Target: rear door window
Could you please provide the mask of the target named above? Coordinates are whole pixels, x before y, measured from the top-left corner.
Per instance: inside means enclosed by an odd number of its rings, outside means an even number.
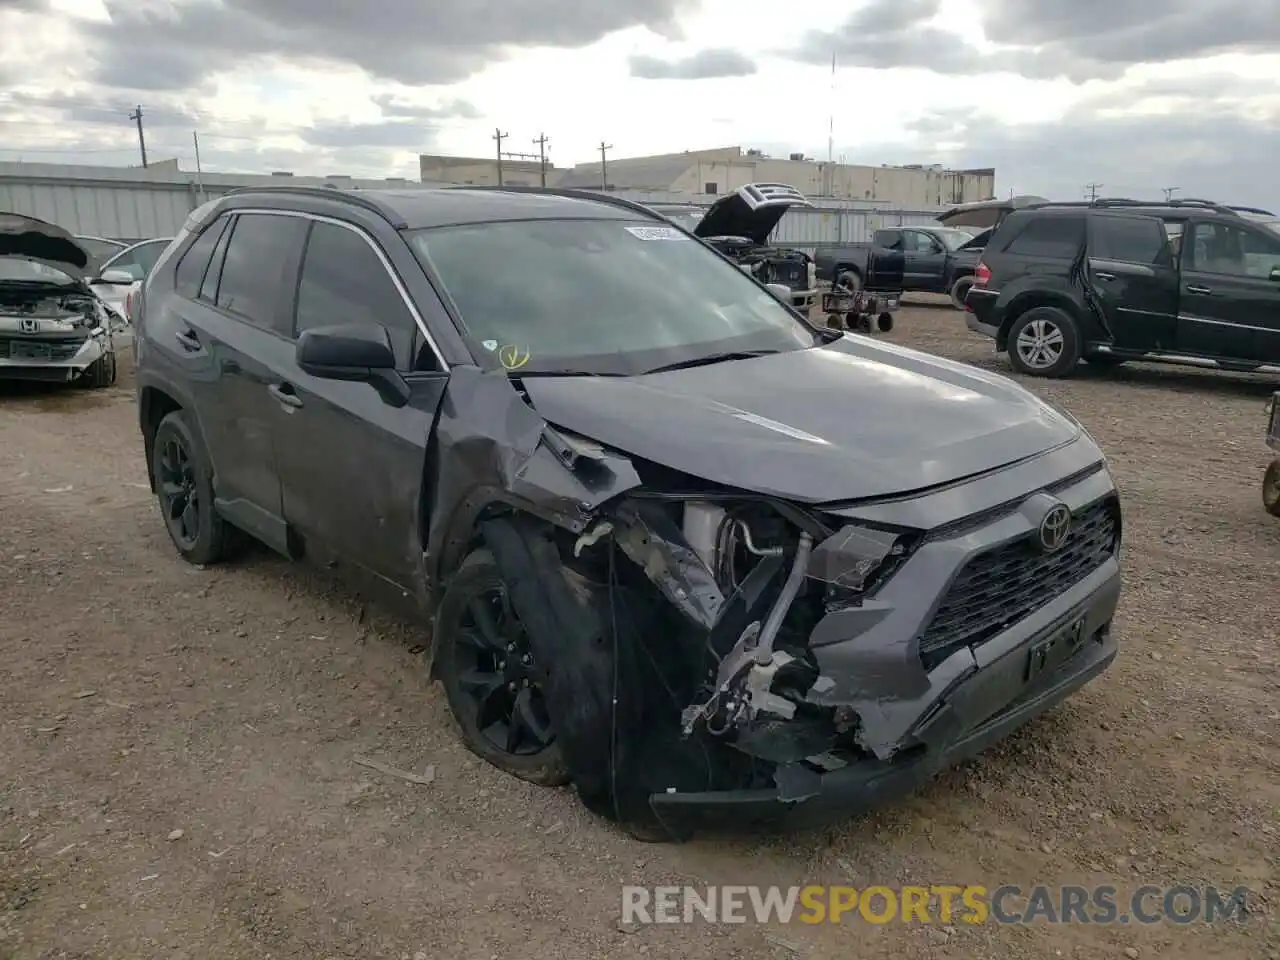
[[[1071,258],[1075,256],[1084,240],[1085,218],[1081,216],[1066,216],[1047,215],[1026,218],[1025,225],[1012,239],[1005,252],[1025,256],[1055,258]]]
[[[1097,216],[1092,220],[1091,254],[1099,258],[1128,263],[1157,266],[1169,265],[1171,257],[1170,244],[1161,221],[1151,217],[1119,216]]]
[[[295,268],[307,224],[301,217],[251,213],[238,215],[231,232],[217,288],[216,302],[218,307],[258,327],[284,333],[288,324],[283,322],[292,294],[293,278],[285,279],[290,266]]]

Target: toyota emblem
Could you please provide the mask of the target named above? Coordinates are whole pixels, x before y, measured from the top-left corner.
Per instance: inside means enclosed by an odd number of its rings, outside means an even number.
[[[19,322],[19,332],[28,334],[38,332],[39,328],[39,323],[36,319],[22,318]]]
[[[1040,546],[1046,554],[1055,552],[1063,546],[1068,538],[1071,525],[1071,511],[1064,505],[1059,503],[1048,510],[1041,521],[1038,530]]]

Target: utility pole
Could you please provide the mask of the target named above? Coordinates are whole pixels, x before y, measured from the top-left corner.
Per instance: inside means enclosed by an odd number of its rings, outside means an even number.
[[[1093,202],[1097,200],[1097,190],[1105,185],[1101,183],[1087,183],[1084,187],[1086,194],[1086,198]]]
[[[137,105],[134,113],[129,114],[129,119],[136,121],[141,157],[142,167],[146,168],[148,164],[146,150],[143,123],[143,109],[141,105]]]
[[[532,141],[535,145],[539,146],[540,182],[541,186],[545,188],[546,184],[546,146],[549,142],[549,138],[543,133],[536,139]]]
[[[501,131],[500,127],[495,129],[495,133],[493,137],[497,145],[496,149],[497,153],[497,184],[500,188],[503,184],[503,159],[502,142],[510,135]]]
[[[198,132],[193,130],[193,140],[195,155],[198,194],[201,203],[205,202],[205,194],[202,179],[202,169],[198,136]]]
[[[1166,187],[1162,188],[1162,192],[1164,193],[1166,201],[1171,201],[1173,198],[1173,194],[1182,188],[1174,186],[1176,187]]]
[[[612,149],[612,145],[606,143],[602,140],[599,146],[601,161],[601,187],[603,192],[607,192],[608,188],[607,171],[607,151]]]

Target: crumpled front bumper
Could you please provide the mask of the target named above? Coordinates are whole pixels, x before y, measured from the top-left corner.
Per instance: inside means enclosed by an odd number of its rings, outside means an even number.
[[[928,709],[912,734],[918,744],[885,761],[869,757],[832,772],[800,776],[786,787],[753,790],[654,794],[650,802],[659,820],[675,835],[722,829],[790,829],[819,826],[860,814],[899,797],[1004,738],[1099,676],[1113,662],[1119,648],[1110,627],[1120,590],[1118,566],[1111,563],[1073,591],[1064,615],[1043,631],[1027,632],[1016,627],[1006,633],[1020,635],[1007,653],[959,681]],[[1037,644],[1077,616],[1086,616],[1085,642],[1068,658],[1027,682],[1028,665]],[[1010,637],[1004,633],[990,644],[1007,645]]]
[[[1093,443],[1078,442],[998,475],[918,499],[849,511],[848,519],[936,530],[877,593],[857,607],[829,612],[815,627],[808,641],[820,671],[832,684],[817,702],[852,708],[860,718],[859,751],[837,751],[842,767],[802,760],[778,767],[768,788],[731,791],[654,793],[649,802],[657,817],[675,836],[706,829],[785,828],[818,824],[860,813],[904,793],[1004,737],[1103,673],[1118,653],[1111,627],[1122,589],[1118,549],[1066,587],[1057,587],[1033,610],[980,643],[937,653],[941,660],[922,658],[918,641],[949,588],[969,564],[1035,532],[1048,494],[1039,491],[1010,506],[1005,490],[1053,490],[1052,498],[1082,517],[1116,497],[1110,473],[1096,461]],[[962,503],[961,515],[979,519],[947,524]]]
[[[7,350],[0,354],[0,379],[10,379],[52,382],[68,382],[77,378],[93,363],[113,349],[112,341],[104,334],[88,336],[70,355],[60,356],[56,359],[35,359],[10,357]]]

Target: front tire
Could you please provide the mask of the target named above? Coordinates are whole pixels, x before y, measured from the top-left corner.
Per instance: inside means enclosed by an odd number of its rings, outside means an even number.
[[[563,786],[571,781],[549,717],[541,683],[545,675],[543,666],[534,662],[526,633],[510,602],[495,559],[487,548],[478,549],[467,557],[447,586],[435,619],[437,672],[465,746],[481,759],[518,778],[541,786]]]
[[[1280,518],[1280,459],[1271,461],[1264,475],[1262,492],[1264,507],[1271,516]]]
[[[969,290],[973,284],[973,276],[965,276],[957,279],[952,286],[950,292],[950,297],[954,307],[959,310],[965,310],[965,298]]]
[[[851,292],[855,293],[861,290],[863,285],[862,279],[856,272],[847,270],[838,274],[835,281],[835,286],[842,287]]]
[[[230,554],[235,532],[215,511],[212,481],[212,470],[207,453],[188,421],[186,411],[176,410],[165,416],[158,427],[152,444],[151,467],[154,486],[166,528],[175,547],[184,560],[196,565],[216,563]]]
[[[117,377],[117,364],[114,352],[108,352],[89,365],[81,375],[81,383],[88,388],[95,389],[110,387],[115,384]]]
[[[1011,364],[1018,373],[1039,377],[1058,378],[1071,375],[1081,358],[1081,340],[1078,327],[1074,319],[1064,311],[1055,307],[1044,306],[1031,308],[1015,319],[1008,333],[1007,350]]]

